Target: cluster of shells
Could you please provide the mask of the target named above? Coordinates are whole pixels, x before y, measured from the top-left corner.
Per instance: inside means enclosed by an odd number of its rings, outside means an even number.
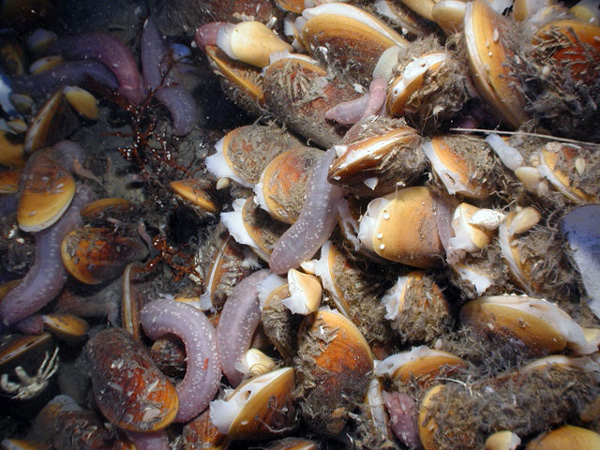
[[[42,396],[56,370],[55,347],[70,353],[86,350],[67,370],[88,373],[85,397],[69,388],[41,409],[25,440],[5,439],[4,448],[86,448],[128,448],[161,431],[173,448],[244,448],[248,445],[276,449],[343,448],[530,449],[600,447],[600,284],[600,156],[600,12],[593,1],[568,6],[548,0],[529,1],[387,0],[325,3],[304,1],[209,2],[195,15],[186,15],[183,3],[148,2],[160,28],[176,22],[182,30],[195,30],[196,64],[206,63],[222,86],[222,93],[246,113],[250,123],[220,132],[198,163],[207,169],[197,176],[172,179],[162,186],[176,206],[195,216],[201,241],[190,261],[182,261],[164,240],[153,241],[135,217],[139,210],[132,199],[106,198],[81,206],[77,227],[60,238],[61,259],[68,282],[77,286],[117,286],[120,305],[70,308],[74,295],[62,293],[41,312],[41,325],[10,319],[0,299],[4,333],[0,348],[1,388],[18,403]],[[41,240],[81,193],[81,184],[102,184],[68,140],[74,119],[85,127],[102,115],[93,96],[78,88],[62,88],[20,120],[12,120],[0,136],[1,193],[18,195],[18,212],[5,220],[11,243],[2,247],[17,252],[16,237],[26,232]],[[176,388],[186,372],[211,370],[208,357],[197,364],[177,338],[157,335],[147,323],[161,314],[147,292],[164,294],[180,314],[207,316],[214,325],[224,376],[209,406],[187,418]],[[158,256],[185,265],[183,281],[145,290]],[[244,353],[226,368],[225,358],[238,340]],[[243,295],[251,295],[251,306],[232,303]],[[14,285],[5,284],[0,295],[6,299]],[[94,401],[86,397],[91,382]]]

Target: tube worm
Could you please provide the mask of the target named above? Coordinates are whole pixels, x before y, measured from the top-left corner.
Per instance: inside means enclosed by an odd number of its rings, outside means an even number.
[[[154,90],[154,95],[170,112],[173,122],[173,134],[180,136],[188,134],[197,122],[197,105],[192,95],[183,85],[177,66],[170,56],[170,52],[163,43],[158,30],[152,19],[148,19],[145,24],[142,37],[141,54],[142,65],[144,77],[150,89]]]
[[[96,60],[104,64],[115,76],[119,85],[119,91],[133,104],[139,104],[145,99],[145,93],[142,84],[142,79],[131,51],[122,41],[112,34],[104,32],[92,32],[77,35],[62,37],[50,47],[50,53],[59,53],[69,60],[86,59]]]
[[[53,225],[35,234],[36,252],[34,263],[22,281],[9,292],[0,304],[0,317],[3,324],[8,325],[21,321],[39,310],[52,300],[59,293],[67,279],[67,273],[61,259],[61,244],[64,237],[81,223],[80,210],[83,206],[93,200],[93,194],[90,188],[84,185],[80,185],[70,206],[60,219]]]
[[[88,78],[115,90],[118,86],[117,80],[113,74],[105,65],[98,61],[94,60],[85,60],[83,61],[68,61],[37,74],[20,76],[15,78],[12,83],[13,91],[19,93],[26,93],[37,98],[41,98],[51,95],[64,85],[83,85]]]
[[[180,422],[187,422],[201,413],[208,405],[218,390],[221,374],[221,368],[214,329],[202,311],[188,305],[167,299],[159,299],[148,304],[140,311],[140,320],[145,333],[152,339],[157,339],[168,333],[177,335],[184,343],[186,352],[187,368],[185,377],[176,387],[179,399],[179,408],[175,421]]]
[[[269,261],[270,269],[277,274],[286,274],[290,269],[299,267],[301,263],[313,257],[314,255],[330,236],[337,222],[337,208],[343,196],[343,190],[339,187],[331,184],[326,180],[330,165],[336,154],[333,146],[325,154],[314,168],[309,185],[308,192],[298,219],[281,237],[275,245]]]
[[[348,125],[357,123],[361,119],[378,113],[384,104],[386,93],[386,81],[382,78],[374,78],[369,87],[369,92],[356,99],[339,103],[328,110],[325,114],[325,119],[333,120],[339,123]]]
[[[258,283],[269,275],[269,270],[260,270],[243,279],[234,287],[223,308],[217,328],[217,341],[223,372],[233,387],[237,387],[242,380],[243,374],[235,367],[244,352],[248,350],[253,335],[261,317],[258,295]]]

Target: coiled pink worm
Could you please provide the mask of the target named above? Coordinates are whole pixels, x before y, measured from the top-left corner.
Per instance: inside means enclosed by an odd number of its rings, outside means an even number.
[[[299,267],[301,263],[313,257],[314,255],[330,236],[337,222],[337,208],[343,196],[343,191],[340,187],[330,184],[327,180],[327,176],[331,163],[336,155],[335,148],[330,148],[313,169],[306,198],[299,216],[295,223],[282,235],[275,245],[269,261],[269,267],[276,274],[286,274],[290,269]]]
[[[178,336],[184,343],[186,352],[187,368],[184,378],[176,387],[179,399],[179,409],[175,421],[184,422],[191,420],[203,411],[218,391],[221,375],[221,366],[217,349],[215,330],[203,312],[191,306],[169,299],[158,299],[144,306],[140,313],[140,321],[146,335],[150,338],[155,340],[169,333]]]
[[[36,251],[35,260],[29,271],[17,286],[10,290],[0,304],[0,317],[3,325],[9,325],[21,321],[42,308],[57,296],[67,279],[67,272],[63,265],[61,255],[61,243],[66,235],[81,224],[80,209],[95,198],[89,186],[79,185],[70,206],[60,219],[53,225],[35,234]]]
[[[223,307],[217,328],[217,335],[218,349],[224,373],[232,387],[237,387],[242,380],[243,374],[235,367],[241,357],[249,348],[251,340],[260,320],[260,311],[257,284],[269,275],[270,271],[265,269],[255,272],[242,280],[234,287]]]

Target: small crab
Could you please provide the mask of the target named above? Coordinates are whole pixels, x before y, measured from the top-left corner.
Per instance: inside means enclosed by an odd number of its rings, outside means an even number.
[[[8,374],[3,374],[0,378],[0,386],[3,391],[9,394],[16,394],[11,398],[21,400],[27,400],[33,398],[42,392],[47,386],[50,379],[56,372],[59,366],[58,351],[58,346],[50,357],[47,351],[45,357],[35,376],[29,376],[21,366],[15,367],[15,373],[19,380],[19,383],[9,381]]]

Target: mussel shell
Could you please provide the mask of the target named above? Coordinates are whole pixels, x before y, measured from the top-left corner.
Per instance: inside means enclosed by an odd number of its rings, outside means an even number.
[[[127,430],[138,432],[156,431],[165,428],[173,421],[178,411],[179,401],[175,387],[155,365],[144,347],[138,343],[125,331],[119,328],[113,328],[99,332],[90,340],[85,348],[91,368],[92,385],[97,405],[105,417],[113,424]]]
[[[118,277],[123,271],[126,265],[134,261],[143,259],[148,254],[148,249],[140,238],[119,235],[114,230],[107,228],[79,228],[69,233],[64,239],[61,246],[61,252],[63,263],[70,274],[82,282],[88,284],[97,284]]]
[[[304,420],[312,431],[327,435],[336,435],[342,430],[348,417],[348,413],[356,403],[362,401],[367,391],[369,382],[369,374],[373,368],[373,361],[369,345],[356,326],[348,319],[337,312],[326,309],[322,309],[304,319],[299,332],[299,360],[297,369],[298,377],[300,406]]]
[[[20,228],[25,231],[32,232],[40,231],[55,223],[67,209],[71,202],[75,193],[75,180],[69,171],[57,162],[54,148],[41,149],[31,156],[24,171],[21,192],[17,214],[17,220]]]
[[[321,150],[303,146],[290,149],[278,155],[266,166],[261,175],[259,183],[254,188],[261,205],[270,215],[276,219],[289,224],[294,223],[300,214],[308,188],[308,184],[314,167],[323,155]]]

